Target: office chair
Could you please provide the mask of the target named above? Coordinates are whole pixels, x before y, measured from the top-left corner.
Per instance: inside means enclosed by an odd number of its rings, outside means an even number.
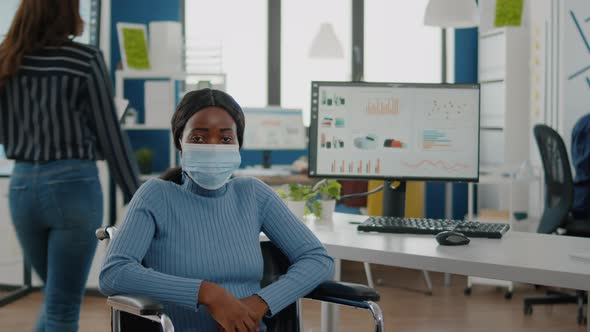
[[[566,233],[562,235],[585,237],[590,237],[590,220],[584,220],[574,219],[570,213],[573,202],[574,194],[572,174],[566,148],[561,136],[553,129],[545,125],[535,125],[534,130],[534,135],[541,157],[544,170],[545,190],[545,206],[537,232],[548,234],[557,233],[559,228]],[[587,318],[584,314],[584,303],[587,302],[587,297],[583,291],[577,291],[575,295],[557,291],[548,291],[546,296],[534,297],[527,297],[524,301],[524,315],[531,315],[534,305],[578,303],[578,313],[577,320],[580,325],[587,323]]]
[[[112,332],[129,331],[159,331],[170,332],[174,331],[173,323],[165,313],[163,305],[155,300],[143,296],[125,295],[108,296],[107,303],[111,310],[111,320]],[[375,322],[375,332],[384,332],[384,324],[381,310],[376,302],[381,298],[376,290],[364,285],[343,282],[327,281],[320,285],[304,298],[369,310]],[[264,264],[264,270],[261,285],[263,287],[277,280],[281,275],[285,274],[290,264],[288,258],[270,241],[261,242],[261,248]],[[298,332],[300,328],[299,323],[299,312],[297,304],[293,303],[271,318],[264,320],[268,332]],[[99,240],[109,239],[114,236],[116,229],[113,225],[97,229],[96,235]],[[167,171],[160,178],[180,184],[181,173],[179,169],[175,168]]]

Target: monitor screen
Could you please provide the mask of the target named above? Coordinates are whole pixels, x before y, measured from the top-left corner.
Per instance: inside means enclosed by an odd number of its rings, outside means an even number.
[[[477,181],[479,170],[479,85],[446,84],[333,82],[312,82],[311,120],[309,146],[309,175],[316,177],[449,181]]]
[[[100,0],[80,0],[80,13],[82,18],[84,22],[84,31],[82,35],[75,38],[75,42],[76,41],[80,43],[93,45],[99,47],[100,25]]]
[[[74,39],[81,43],[90,44],[99,47],[100,23],[100,0],[80,0],[80,13],[84,23],[84,31],[82,35]],[[2,41],[9,29],[17,9],[20,4],[21,0],[2,0],[0,3],[0,41]]]
[[[21,0],[2,0],[0,3],[0,41],[4,40],[5,36],[9,29],[17,9],[20,4]]]
[[[243,108],[246,121],[243,149],[248,150],[303,150],[307,148],[306,135],[302,117],[302,110],[296,109],[287,109],[267,107],[268,108]]]
[[[6,155],[5,152],[4,147],[1,143],[0,146],[0,177],[5,176],[9,176],[12,172],[12,170],[14,165],[14,161],[6,159]]]

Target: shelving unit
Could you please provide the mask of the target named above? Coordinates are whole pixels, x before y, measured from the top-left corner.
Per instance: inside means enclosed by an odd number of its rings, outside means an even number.
[[[124,82],[127,80],[169,80],[169,92],[171,96],[175,96],[173,103],[169,107],[170,112],[175,109],[177,99],[176,86],[176,82],[181,82],[186,84],[186,82],[197,82],[204,79],[214,82],[213,78],[219,83],[216,84],[225,87],[226,77],[225,73],[199,73],[177,72],[172,72],[152,70],[148,71],[117,70],[115,74],[116,86],[115,97],[124,99]],[[142,124],[132,124],[123,126],[123,130],[170,130],[169,126],[153,126]],[[170,146],[169,163],[173,167],[176,163],[176,153],[174,149],[173,142],[171,142]]]
[[[177,101],[180,97],[177,93],[177,82],[180,82],[181,90],[192,90],[197,87],[199,81],[208,81],[216,88],[221,89],[225,89],[226,83],[226,74],[222,73],[203,73],[181,72],[174,72],[154,70],[139,71],[133,70],[117,70],[115,73],[115,81],[116,85],[115,94],[115,98],[125,99],[125,81],[130,80],[168,80],[169,84],[169,95],[174,97],[171,104],[167,107],[171,116],[176,106]],[[170,131],[170,127],[166,125],[127,124],[122,127],[123,130],[128,132],[133,131],[147,132],[148,131]],[[121,196],[118,190],[112,189],[110,191],[114,198],[111,199],[111,203],[115,210],[110,210],[111,222],[116,222],[117,211],[121,211],[123,204],[122,200],[116,198]],[[171,138],[170,137],[169,152],[169,167],[176,167],[177,154]],[[140,178],[143,182],[156,177],[160,174],[151,174],[147,175],[141,175]]]

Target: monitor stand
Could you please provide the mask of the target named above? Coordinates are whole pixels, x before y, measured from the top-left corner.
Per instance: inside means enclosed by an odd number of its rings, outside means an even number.
[[[272,168],[271,167],[271,151],[269,150],[263,150],[262,153],[262,167],[266,169]]]
[[[406,185],[406,181],[399,181],[399,185],[395,189],[391,186],[394,180],[385,180],[383,187],[383,209],[382,216],[401,217],[405,217]]]

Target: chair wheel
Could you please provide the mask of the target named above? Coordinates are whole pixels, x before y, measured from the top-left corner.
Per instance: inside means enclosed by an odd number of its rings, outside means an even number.
[[[513,293],[509,291],[508,291],[504,294],[504,298],[508,300],[512,299]]]
[[[532,315],[533,311],[533,307],[529,305],[525,305],[524,308],[524,315],[528,316]]]
[[[471,287],[466,287],[464,290],[464,295],[466,296],[470,296],[472,291]]]

